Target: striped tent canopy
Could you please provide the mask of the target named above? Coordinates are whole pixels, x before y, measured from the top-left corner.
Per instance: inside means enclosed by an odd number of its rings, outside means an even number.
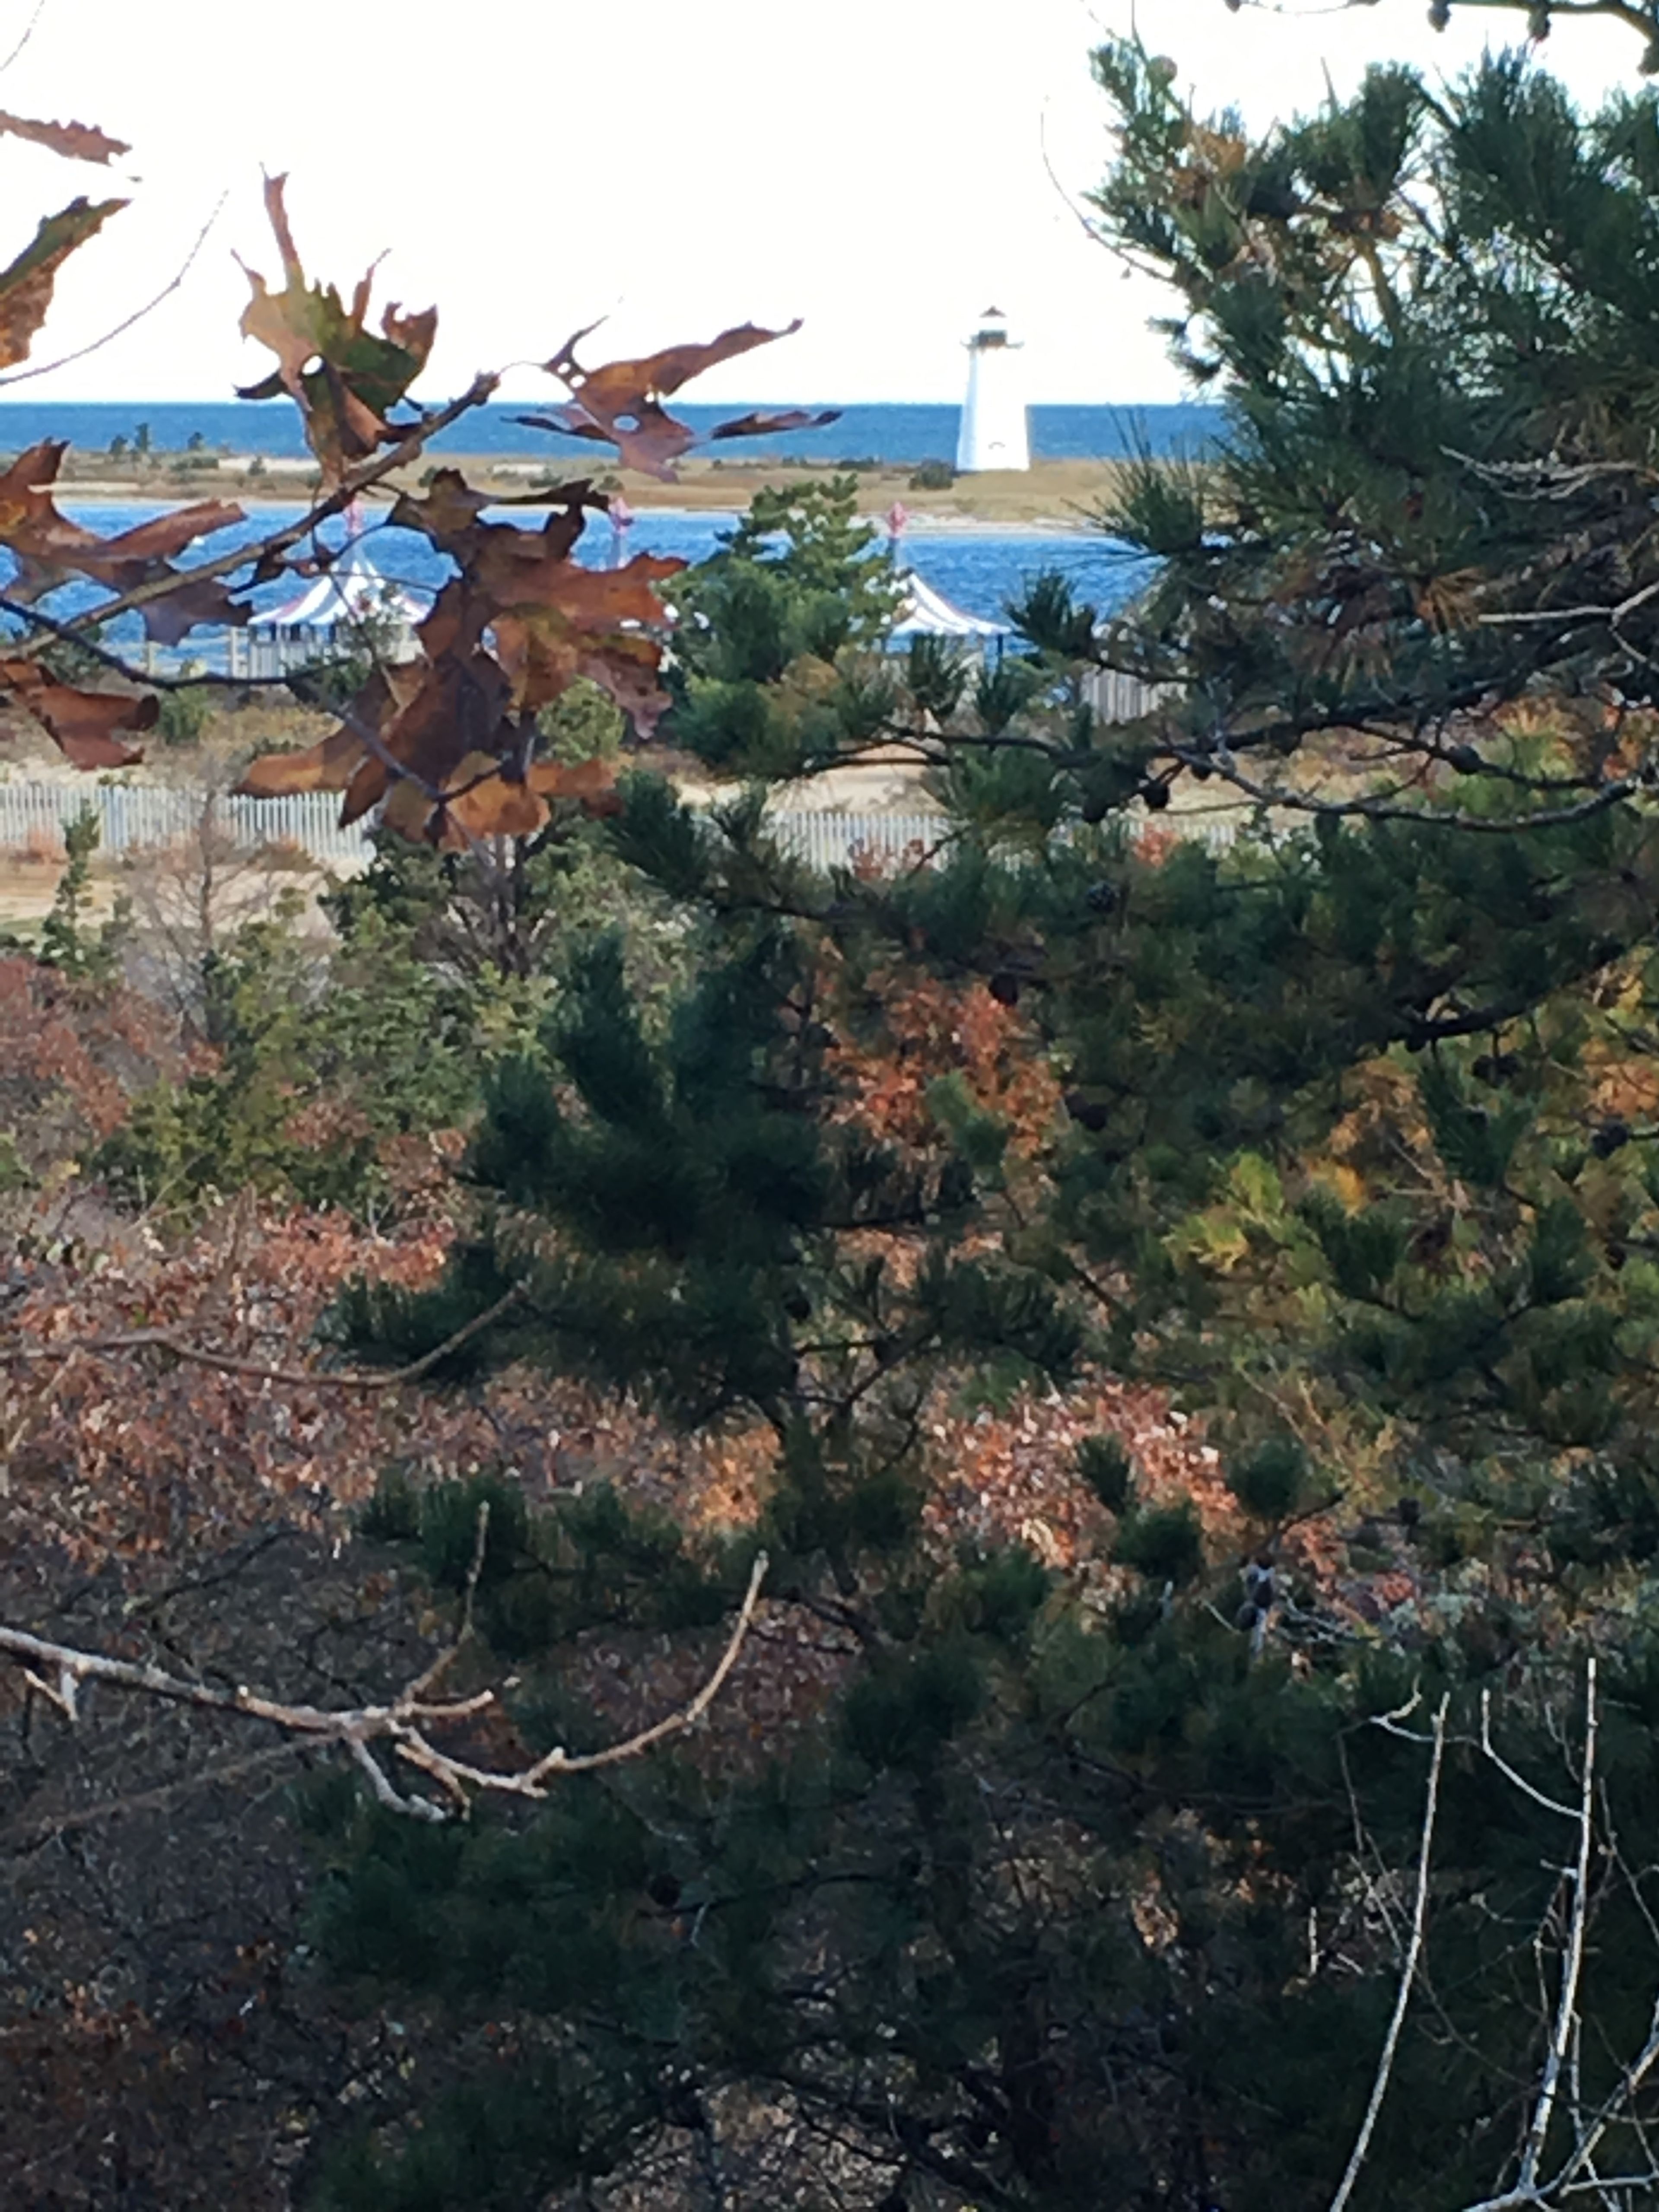
[[[1010,633],[1006,626],[976,617],[952,605],[912,569],[901,575],[904,595],[897,620],[890,634],[894,641],[903,641],[921,634],[981,642],[1006,638]]]
[[[298,634],[328,641],[347,642],[366,621],[390,622],[398,631],[410,630],[423,619],[428,609],[419,600],[381,575],[358,546],[347,550],[326,573],[316,578],[295,597],[276,608],[262,613],[253,626],[256,633],[293,635]]]
[[[226,665],[231,677],[259,681],[282,680],[295,671],[360,652],[372,640],[376,654],[395,663],[414,659],[421,650],[416,631],[428,611],[426,602],[384,577],[356,544],[351,544],[327,570],[283,604],[262,612],[245,629],[231,628],[226,634]]]

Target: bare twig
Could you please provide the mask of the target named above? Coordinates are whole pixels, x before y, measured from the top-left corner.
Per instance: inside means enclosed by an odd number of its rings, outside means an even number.
[[[287,1386],[357,1389],[377,1391],[417,1380],[493,1323],[526,1292],[523,1284],[514,1284],[504,1295],[433,1349],[402,1367],[383,1371],[353,1370],[338,1372],[276,1367],[194,1344],[167,1329],[141,1329],[96,1338],[69,1340],[60,1342],[0,1346],[0,1365],[71,1358],[83,1353],[102,1353],[150,1348],[166,1349],[179,1359],[214,1370]]]
[[[1647,585],[1615,605],[1589,604],[1563,608],[1491,612],[1477,617],[1478,623],[1487,627],[1550,625],[1588,621],[1603,623],[1613,628],[1659,595],[1659,581]]]
[[[125,1816],[160,1809],[191,1790],[226,1784],[276,1766],[308,1748],[304,1738],[290,1738],[258,1752],[203,1769],[167,1784],[50,1815],[0,1830],[0,1847],[19,1855],[33,1850],[59,1837]]]
[[[1482,1751],[1511,1784],[1545,1809],[1571,1820],[1578,1819],[1577,1812],[1536,1789],[1497,1752],[1492,1741],[1490,1725],[1490,1690],[1482,1692],[1480,1744]]]
[[[79,618],[56,617],[32,605],[0,593],[0,613],[9,614],[33,628],[69,642],[99,665],[149,690],[177,691],[215,687],[238,691],[263,688],[290,688],[288,674],[268,678],[234,676],[210,670],[189,676],[171,676],[153,672],[103,645],[81,629]]]
[[[1530,2191],[1536,2185],[1539,2166],[1549,2130],[1576,2011],[1589,1907],[1589,1878],[1593,1827],[1593,1792],[1597,1735],[1596,1662],[1593,1654],[1588,1662],[1586,1699],[1586,1731],[1583,1765],[1577,1858],[1573,1872],[1574,1896],[1555,2020],[1516,2184],[1517,2190]]]
[[[453,1638],[411,1685],[409,1694],[424,1699],[472,1637],[476,1595],[487,1550],[490,1510],[489,1499],[480,1501],[476,1521],[474,1550],[464,1585],[461,1616]]]
[[[1445,1740],[1448,1698],[1443,1694],[1433,1721],[1432,1751],[1420,1840],[1417,1880],[1411,1929],[1392,2016],[1380,2057],[1367,2108],[1344,2176],[1331,2204],[1330,2212],[1343,2212],[1358,2179],[1386,2093],[1424,1943],[1434,1830]]]
[[[1577,805],[1543,808],[1527,813],[1487,817],[1455,811],[1401,806],[1391,802],[1363,798],[1343,800],[1319,798],[1317,794],[1264,785],[1243,773],[1231,753],[1215,750],[1202,753],[1180,744],[1169,749],[1183,767],[1211,770],[1262,805],[1334,819],[1355,817],[1379,821],[1404,821],[1492,835],[1510,836],[1518,831],[1571,824],[1589,818],[1634,795],[1641,787],[1640,778],[1626,776],[1602,786]]]
[[[0,74],[9,70],[18,58],[29,42],[46,5],[46,0],[38,0],[22,32],[10,50],[0,63]]]
[[[100,1680],[172,1702],[264,1720],[294,1737],[345,1748],[382,1805],[405,1816],[441,1823],[452,1814],[429,1796],[398,1791],[370,1747],[388,1741],[398,1757],[433,1778],[464,1812],[474,1791],[489,1791],[538,1802],[546,1797],[555,1779],[621,1764],[697,1725],[729,1677],[752,1624],[769,1560],[757,1554],[738,1617],[720,1659],[697,1692],[683,1706],[631,1736],[597,1752],[572,1756],[557,1746],[529,1765],[504,1772],[452,1757],[432,1743],[428,1730],[500,1710],[498,1692],[493,1687],[449,1701],[432,1702],[423,1692],[440,1668],[429,1668],[391,1703],[333,1711],[265,1698],[245,1686],[227,1689],[184,1678],[155,1665],[109,1658],[0,1626],[0,1650],[21,1663],[24,1674],[74,1720],[80,1685]],[[482,1514],[462,1630],[442,1658],[452,1656],[470,1630],[470,1595],[482,1561],[487,1522]],[[46,1676],[56,1676],[57,1688],[47,1688]]]
[[[1550,0],[1550,14],[1563,16],[1607,16],[1651,39],[1659,32],[1659,6],[1638,4],[1638,0]],[[1325,4],[1299,7],[1285,4],[1285,0],[1236,0],[1236,4],[1248,6],[1255,10],[1293,18],[1347,12],[1357,7],[1374,5],[1376,0],[1325,0]],[[1455,0],[1459,7],[1497,8],[1512,11],[1522,4],[1522,0]]]

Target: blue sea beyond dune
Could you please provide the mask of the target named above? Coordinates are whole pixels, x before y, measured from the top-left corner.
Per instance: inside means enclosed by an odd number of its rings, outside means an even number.
[[[1060,532],[1041,528],[981,530],[969,526],[906,532],[901,559],[958,607],[997,621],[1042,569],[1058,569],[1079,596],[1107,612],[1122,605],[1144,579],[1147,564],[1097,531]],[[648,509],[640,515],[620,550],[609,524],[599,517],[590,521],[578,548],[578,558],[591,566],[608,566],[623,550],[628,556],[647,552],[696,562],[708,558],[738,518],[733,514],[686,514]],[[362,543],[380,573],[424,600],[435,593],[453,569],[422,536],[386,525],[382,510],[372,513]],[[160,503],[112,504],[70,498],[62,504],[71,519],[104,535],[114,534],[165,510]],[[213,556],[258,539],[274,525],[298,517],[303,510],[272,505],[201,542],[195,551]],[[46,598],[46,611],[64,617],[97,603],[100,592],[82,582],[72,580]],[[258,586],[252,595],[255,607],[265,613],[294,594],[292,577]],[[131,648],[140,635],[139,617],[131,613],[110,625],[111,641]],[[216,656],[203,634],[196,633],[184,651]],[[325,525],[323,535],[331,544],[342,542],[342,525]],[[0,583],[10,568],[10,556],[0,552]],[[520,508],[514,518],[528,525],[532,519]]]
[[[165,451],[182,450],[195,434],[209,451],[297,458],[305,453],[296,409],[289,402],[67,403],[42,399],[0,403],[0,451],[13,453],[46,437],[66,439],[79,448],[103,451],[118,434],[131,442],[141,424],[148,424],[152,447]],[[827,462],[865,460],[904,465],[954,457],[959,410],[946,404],[860,404],[845,407],[836,422],[817,429],[731,442],[724,450],[732,459],[779,455]],[[1200,450],[1220,426],[1218,408],[1185,404],[1141,407],[1033,406],[1029,411],[1033,458],[1051,460],[1121,457],[1143,447],[1158,455]],[[434,451],[532,455],[546,449],[550,458],[600,466],[593,444],[524,428],[513,418],[544,409],[561,397],[551,385],[546,401],[488,404],[433,441]],[[747,410],[735,404],[719,407],[689,404],[675,409],[700,434]]]

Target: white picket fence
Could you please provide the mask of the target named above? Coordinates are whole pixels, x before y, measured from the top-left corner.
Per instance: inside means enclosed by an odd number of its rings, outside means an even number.
[[[1115,670],[1096,670],[1085,679],[1082,687],[1084,698],[1105,723],[1123,723],[1152,713],[1159,705],[1179,696],[1179,686],[1149,684],[1134,677]]]
[[[948,854],[952,826],[948,817],[937,813],[845,813],[837,811],[778,809],[769,817],[769,827],[784,849],[817,869],[827,871],[868,859],[884,866],[926,864],[937,854]],[[1131,832],[1137,836],[1155,827],[1171,829],[1217,851],[1231,847],[1239,833],[1237,816],[1198,818],[1186,815],[1152,818],[1130,817]]]
[[[198,838],[207,830],[245,850],[290,849],[326,864],[364,865],[372,855],[366,823],[339,827],[339,795],[332,793],[305,793],[270,799],[237,797],[193,788],[93,782],[0,782],[0,851],[46,854],[61,848],[64,829],[89,807],[99,817],[101,850],[119,854],[158,848]]]
[[[88,782],[0,782],[0,853],[33,854],[44,858],[61,854],[64,828],[88,806],[99,816],[102,851],[120,854],[185,843],[207,834],[229,840],[240,851],[288,850],[337,869],[363,866],[372,856],[371,820],[341,828],[337,793],[318,792],[264,799],[229,796],[197,788]],[[783,848],[815,868],[825,871],[868,860],[885,866],[922,861],[950,838],[950,820],[937,812],[861,812],[779,808],[771,815],[771,826]],[[1234,818],[1164,816],[1159,822],[1218,848],[1231,845],[1237,831]]]

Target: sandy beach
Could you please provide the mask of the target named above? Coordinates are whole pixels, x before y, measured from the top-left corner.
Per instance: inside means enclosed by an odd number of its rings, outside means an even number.
[[[1098,513],[1117,490],[1120,465],[1103,461],[1053,461],[1036,463],[1029,471],[958,477],[949,487],[920,486],[903,465],[856,469],[861,514],[880,525],[896,503],[905,508],[912,531],[999,529],[1052,532],[1097,528]],[[304,470],[170,465],[165,456],[141,465],[112,465],[107,454],[70,452],[58,478],[60,497],[154,504],[228,497],[249,508],[302,505],[314,488]],[[601,492],[619,495],[633,509],[691,516],[744,511],[758,490],[823,483],[840,471],[827,465],[691,459],[666,483],[631,471],[595,470],[589,478]],[[533,456],[446,454],[417,470],[404,470],[364,495],[371,505],[386,501],[404,491],[417,493],[428,466],[456,467],[475,485],[520,502],[533,492],[580,480],[579,472]]]

